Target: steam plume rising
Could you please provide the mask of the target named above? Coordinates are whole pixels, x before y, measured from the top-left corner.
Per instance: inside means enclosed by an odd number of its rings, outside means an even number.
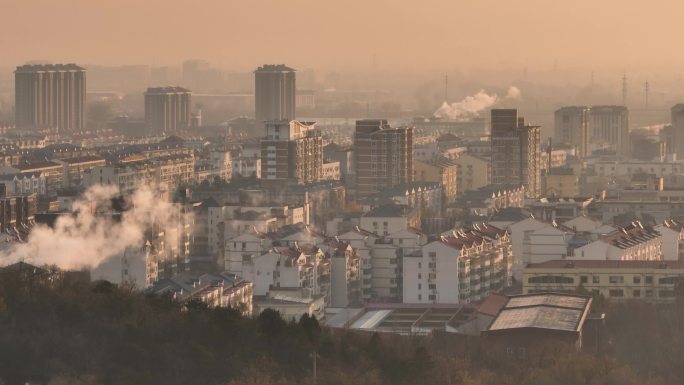
[[[446,118],[458,121],[465,121],[479,116],[480,112],[495,105],[502,100],[495,94],[488,94],[483,90],[481,90],[473,96],[468,96],[459,102],[449,104],[446,100],[440,108],[435,111],[433,115],[440,118]],[[510,86],[504,99],[519,100],[521,97],[521,92],[516,86]]]
[[[81,199],[74,204],[74,215],[60,216],[52,228],[45,225],[36,225],[30,234],[26,243],[13,244],[10,250],[0,255],[0,265],[10,264],[22,260],[38,265],[49,264],[65,269],[76,269],[86,267],[96,267],[112,256],[120,255],[129,247],[142,247],[146,229],[154,223],[170,224],[175,220],[172,215],[171,204],[161,201],[150,188],[140,188],[129,198],[130,209],[122,213],[120,220],[115,220],[109,215],[98,215],[93,211],[111,212],[112,198],[118,197],[118,188],[111,186],[97,185],[86,191]]]

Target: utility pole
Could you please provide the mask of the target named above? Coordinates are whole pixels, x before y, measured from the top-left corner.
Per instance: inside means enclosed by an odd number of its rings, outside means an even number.
[[[313,385],[317,385],[317,356],[318,356],[315,350],[314,350],[312,354],[311,353],[313,368],[313,373],[312,380]]]

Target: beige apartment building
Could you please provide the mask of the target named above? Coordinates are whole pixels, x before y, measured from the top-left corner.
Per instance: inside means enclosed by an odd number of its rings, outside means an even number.
[[[290,121],[284,120],[266,122],[266,135],[261,141],[261,174],[262,182],[271,182],[275,183],[289,180],[304,184],[319,181],[323,175],[322,142],[321,131],[315,127],[315,122],[302,122],[295,120]]]
[[[438,158],[431,160],[423,161],[415,160],[414,165],[414,180],[418,182],[433,182],[440,183],[442,187],[442,195],[443,203],[450,203],[456,198],[457,192],[457,165],[452,160],[444,158]]]
[[[545,262],[526,265],[523,274],[523,294],[553,291],[558,292],[572,292],[581,289],[594,294],[600,294],[607,298],[614,300],[640,300],[653,303],[669,303],[674,302],[676,295],[676,287],[684,275],[684,262],[674,261],[576,260],[554,260]]]
[[[464,153],[454,160],[453,161],[456,165],[457,169],[456,192],[457,196],[461,196],[467,191],[477,190],[490,184],[491,170],[491,166],[489,161],[474,155]]]

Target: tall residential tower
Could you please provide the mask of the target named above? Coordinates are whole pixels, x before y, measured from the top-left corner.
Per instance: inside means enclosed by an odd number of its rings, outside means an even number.
[[[145,120],[149,130],[154,134],[174,132],[186,128],[190,125],[191,117],[191,92],[185,88],[179,87],[156,87],[154,88],[148,88],[145,94]]]
[[[588,154],[588,147],[589,125],[590,108],[583,106],[570,106],[563,107],[555,111],[555,121],[554,134],[553,138],[555,142],[571,144],[575,147],[579,156],[585,158]]]
[[[624,106],[592,106],[590,113],[590,123],[591,131],[590,140],[592,144],[601,145],[606,145],[614,149],[617,155],[628,156],[630,152],[629,133],[629,110]]]
[[[257,125],[257,129],[264,129],[266,121],[286,120],[289,121],[295,119],[296,89],[296,83],[295,70],[282,64],[277,65],[264,65],[255,71],[255,116]]]
[[[261,141],[261,167],[262,183],[293,181],[300,184],[305,184],[319,181],[322,176],[322,139],[320,129],[315,128],[315,122],[301,122],[293,120],[266,121],[266,135]]]
[[[55,129],[59,131],[79,131],[85,129],[86,70],[82,67],[72,64],[51,64],[47,65],[25,65],[17,67],[15,73],[15,90],[16,126],[20,128]]]
[[[413,146],[414,134],[413,127],[392,128],[386,120],[357,120],[354,138],[354,164],[356,171],[356,191],[357,197],[363,197],[397,185],[412,182],[414,177]]]
[[[540,127],[526,125],[523,117],[519,117],[516,109],[492,109],[491,114],[491,141],[492,151],[491,160],[492,184],[499,185],[513,185],[525,187],[527,197],[535,198],[541,195],[541,180]]]

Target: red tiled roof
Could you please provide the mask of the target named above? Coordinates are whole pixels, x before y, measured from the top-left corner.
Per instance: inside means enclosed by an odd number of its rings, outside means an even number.
[[[499,312],[506,304],[508,301],[508,297],[504,295],[495,293],[487,297],[477,308],[477,312],[487,315],[496,316]]]

